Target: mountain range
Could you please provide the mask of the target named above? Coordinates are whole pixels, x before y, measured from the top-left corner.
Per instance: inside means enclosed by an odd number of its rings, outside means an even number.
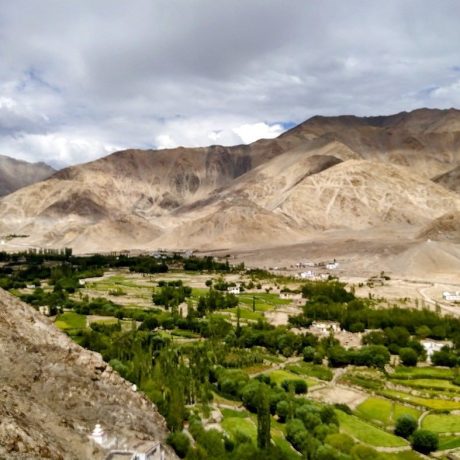
[[[367,238],[384,234],[395,238],[460,242],[460,110],[419,109],[390,116],[366,117],[347,116],[329,117],[316,116],[282,134],[278,138],[230,147],[180,148],[165,150],[123,150],[92,162],[63,169],[45,180],[22,188],[0,199],[0,234],[26,234],[22,244],[47,247],[71,246],[77,252],[87,252],[129,249],[184,248],[207,250],[242,250],[298,244],[331,235],[342,235],[345,240],[363,235]]]
[[[55,171],[53,168],[42,162],[36,163],[30,163],[25,161],[17,160],[7,156],[0,155],[0,196],[3,196],[13,192],[23,187],[46,179],[52,175]]]

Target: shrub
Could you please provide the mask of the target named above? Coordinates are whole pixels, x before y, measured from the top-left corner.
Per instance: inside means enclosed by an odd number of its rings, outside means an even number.
[[[438,435],[430,431],[426,430],[416,430],[413,435],[411,444],[413,449],[424,454],[428,454],[438,449],[439,441]]]
[[[296,394],[303,394],[307,393],[308,389],[307,383],[303,380],[299,379],[293,380],[284,380],[281,385],[284,390],[289,391],[290,388],[294,388],[293,389]]]
[[[345,413],[349,415],[352,415],[353,411],[352,410],[348,405],[341,403],[338,403],[334,404],[334,406],[336,409],[340,410]]]
[[[285,400],[279,401],[276,407],[276,414],[277,412],[279,422],[284,423],[288,417],[289,415],[290,410],[289,403]]]
[[[315,348],[310,346],[306,346],[303,350],[303,358],[305,362],[311,362],[314,360],[315,356]]]
[[[417,428],[417,422],[413,416],[409,415],[403,415],[397,418],[394,433],[398,436],[402,437],[407,438],[412,435]]]
[[[403,365],[408,366],[415,366],[417,363],[417,358],[418,358],[417,354],[414,349],[410,348],[400,348],[399,353],[400,358]]]
[[[167,443],[172,446],[175,451],[180,458],[184,458],[187,454],[190,447],[190,439],[185,433],[181,432],[174,432],[169,435],[167,439]]]

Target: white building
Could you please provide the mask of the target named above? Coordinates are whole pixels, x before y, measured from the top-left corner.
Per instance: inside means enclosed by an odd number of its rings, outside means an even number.
[[[338,262],[330,262],[332,263],[327,263],[326,265],[326,269],[330,270],[334,270],[338,268],[339,265]]]
[[[165,451],[162,446],[160,442],[142,442],[141,440],[138,444],[127,449],[116,449],[110,451],[105,460],[166,460]]]
[[[301,293],[291,292],[280,292],[279,297],[281,298],[279,299],[294,300],[300,300],[302,299],[302,295]]]
[[[449,301],[460,301],[460,291],[452,292],[446,291],[444,292],[443,293],[443,299]]]
[[[338,322],[326,321],[314,321],[309,328],[310,332],[317,333],[327,336],[328,335],[332,332],[333,333],[337,333],[341,332],[341,328],[339,323]]]
[[[234,295],[240,294],[240,287],[238,286],[232,286],[227,288],[227,292],[231,294],[236,294]]]
[[[302,272],[297,275],[302,279],[314,279],[315,277],[315,275],[313,271],[309,270],[308,271]]]
[[[165,451],[159,441],[137,441],[134,443],[127,443],[123,442],[121,447],[115,437],[109,437],[104,431],[101,425],[98,422],[90,436],[93,441],[104,449],[110,450],[105,459],[108,460],[165,460]]]
[[[40,313],[46,316],[50,316],[50,307],[46,305],[44,306],[39,306],[38,308]]]
[[[431,358],[433,354],[433,353],[441,351],[441,349],[445,346],[452,346],[452,343],[448,341],[436,341],[428,339],[420,341],[421,344],[425,350],[425,351],[427,355],[427,361],[431,363]]]

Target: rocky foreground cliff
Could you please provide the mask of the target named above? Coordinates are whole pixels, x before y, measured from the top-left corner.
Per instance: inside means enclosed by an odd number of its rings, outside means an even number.
[[[56,329],[52,323],[33,309],[0,289],[0,459],[103,459],[108,454],[89,438],[96,423],[100,423],[107,434],[119,448],[128,448],[142,440],[164,441],[168,433],[164,420],[151,402],[133,389],[130,383],[124,380],[105,363],[99,354],[88,351],[77,345],[63,333]],[[176,459],[174,453],[167,449],[166,458]]]

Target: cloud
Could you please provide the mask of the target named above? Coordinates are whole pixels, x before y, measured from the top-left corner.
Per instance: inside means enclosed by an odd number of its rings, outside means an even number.
[[[315,114],[330,115],[349,113],[360,115],[388,114],[425,106],[442,108],[460,104],[458,93],[458,70],[460,63],[460,30],[458,23],[460,4],[457,0],[434,1],[430,0],[390,0],[385,2],[353,0],[304,1],[258,0],[217,2],[210,0],[132,0],[108,0],[69,2],[17,0],[3,3],[0,14],[0,152],[23,158],[69,164],[97,158],[116,148],[134,147],[143,148],[242,143],[279,134],[287,121],[298,123]]]
[[[274,138],[280,135],[284,130],[282,124],[277,124],[269,125],[265,123],[261,122],[259,123],[249,124],[245,124],[237,128],[232,129],[241,139],[243,143],[251,143],[259,139],[264,138]]]

